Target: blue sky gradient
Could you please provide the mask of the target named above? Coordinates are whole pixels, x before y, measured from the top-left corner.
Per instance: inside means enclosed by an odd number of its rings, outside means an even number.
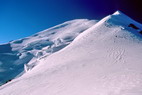
[[[14,40],[28,36],[29,36],[35,33],[43,30],[53,26],[64,22],[69,20],[76,19],[86,18],[89,19],[100,19],[105,16],[112,13],[118,9],[119,9],[131,15],[131,12],[127,11],[129,10],[124,8],[124,7],[129,8],[123,5],[127,4],[125,3],[121,3],[122,0],[0,0],[0,43],[5,43],[9,41]],[[125,1],[127,0],[123,0]],[[132,0],[128,0],[130,1]]]

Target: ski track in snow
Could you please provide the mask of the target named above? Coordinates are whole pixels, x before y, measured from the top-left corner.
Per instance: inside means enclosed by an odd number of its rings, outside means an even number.
[[[109,59],[114,59],[115,60],[114,64],[120,62],[125,63],[124,56],[125,58],[124,54],[125,56],[125,49],[123,49],[118,47],[114,48],[114,47],[107,50],[109,51],[107,51]]]

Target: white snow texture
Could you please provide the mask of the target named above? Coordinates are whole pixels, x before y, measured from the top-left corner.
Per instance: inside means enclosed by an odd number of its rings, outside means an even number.
[[[142,31],[142,25],[135,21],[130,18],[121,12],[118,11],[113,14],[106,17],[99,21],[93,20],[81,19],[69,21],[46,30],[29,37],[7,43],[7,44],[0,45],[0,83],[5,85],[0,86],[0,95],[142,95]]]

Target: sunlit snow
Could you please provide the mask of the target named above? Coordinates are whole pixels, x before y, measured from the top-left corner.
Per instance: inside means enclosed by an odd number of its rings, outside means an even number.
[[[26,47],[28,52],[19,55],[19,57],[23,62],[25,57],[26,56],[31,54],[37,57],[31,57],[34,59],[25,66],[26,72],[25,74],[0,87],[0,95],[142,95],[142,42],[141,33],[140,33],[142,25],[138,23],[119,11],[115,12],[115,13],[104,18],[95,24],[95,21],[83,20],[75,20],[75,23],[79,23],[77,25],[73,23],[69,23],[68,27],[64,26],[60,27],[52,28],[48,30],[36,34],[24,40],[20,41],[20,46],[14,41],[10,43],[13,51],[19,51],[23,52]],[[47,46],[43,47],[42,43],[46,43],[46,39],[53,42],[49,45],[54,44],[51,50]],[[58,46],[64,47],[57,52],[53,53],[49,56],[45,56],[50,52],[54,52],[54,48],[58,48]],[[140,28],[135,30],[133,27],[128,27],[131,23]],[[33,67],[31,70],[27,70],[32,62],[35,62]],[[63,32],[56,32],[57,34],[49,31],[53,29],[54,31],[57,29]],[[65,44],[67,44],[70,38],[72,39],[67,47]],[[42,46],[42,48],[39,47]],[[0,63],[3,64],[3,62]]]

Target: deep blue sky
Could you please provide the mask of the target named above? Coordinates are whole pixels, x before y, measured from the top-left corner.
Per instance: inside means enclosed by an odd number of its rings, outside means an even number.
[[[94,19],[100,19],[105,16],[112,13],[118,9],[122,11],[131,17],[138,21],[142,23],[142,19],[141,0],[0,0],[0,43],[5,43],[12,40],[16,40],[16,39],[25,37],[53,26],[64,22],[64,21],[81,18]]]

